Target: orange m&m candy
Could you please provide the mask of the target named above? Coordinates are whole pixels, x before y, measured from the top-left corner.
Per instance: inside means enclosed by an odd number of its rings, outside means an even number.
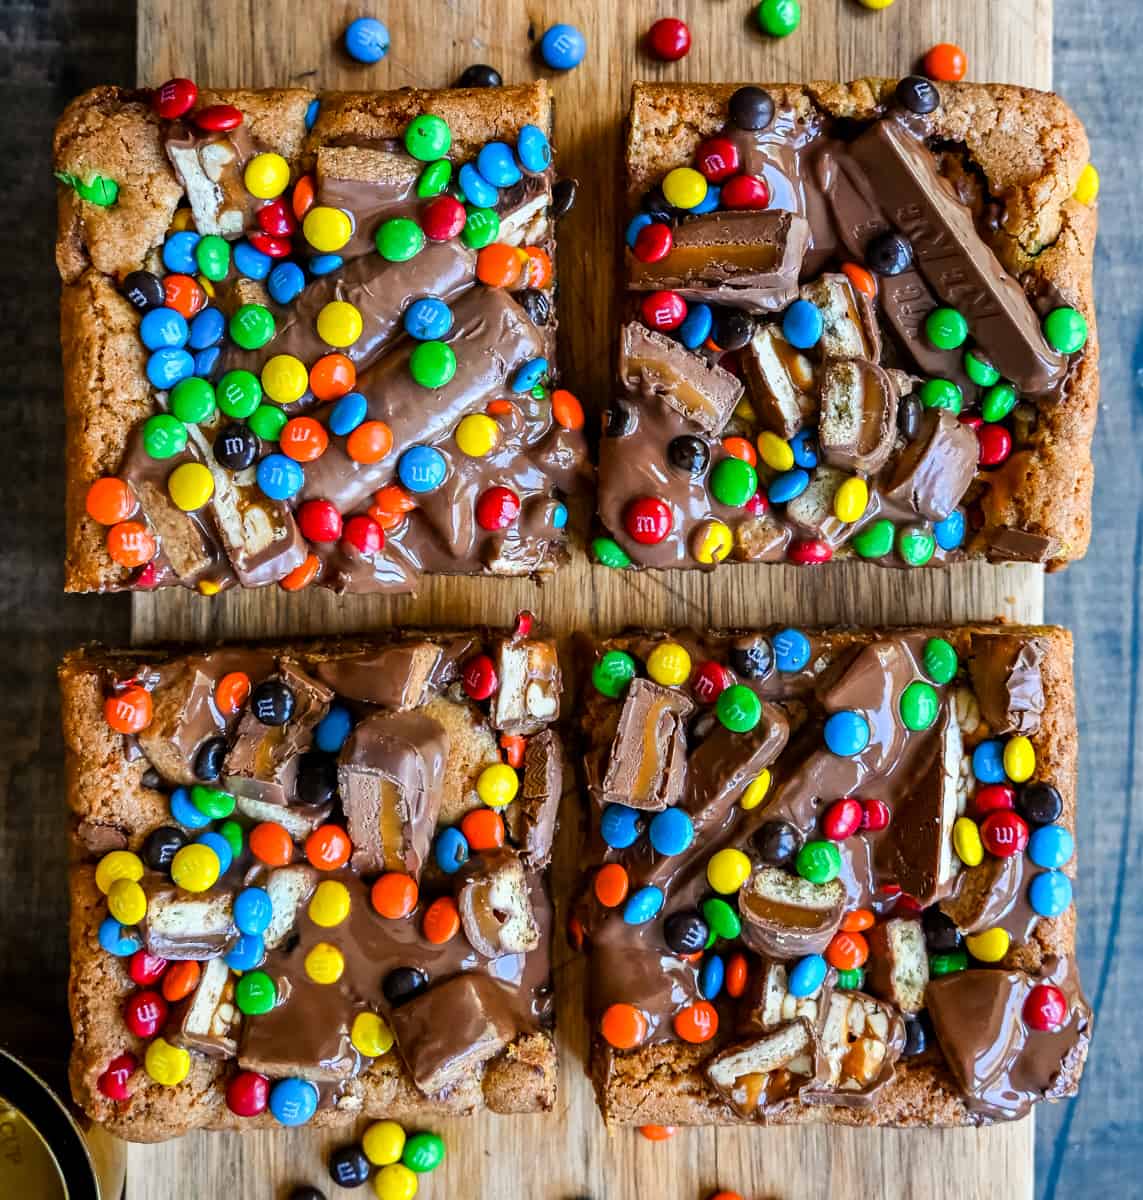
[[[175,273],[166,276],[163,281],[166,306],[175,310],[188,320],[198,313],[206,304],[207,297],[202,287],[192,276]]]
[[[728,994],[734,998],[738,998],[744,993],[748,978],[748,964],[744,954],[736,953],[728,960],[725,977],[725,986]]]
[[[952,43],[940,43],[931,48],[923,59],[923,72],[931,79],[939,81],[961,81],[967,72],[967,57],[963,49]]]
[[[356,369],[352,361],[343,354],[331,353],[319,358],[310,369],[309,378],[310,389],[319,400],[330,401],[338,399],[353,389],[356,382]]]
[[[551,283],[553,271],[550,256],[541,247],[524,247],[528,262],[526,263],[527,279],[526,287],[544,289]]]
[[[520,735],[508,734],[502,734],[499,743],[504,752],[504,756],[509,765],[518,769],[523,765],[526,748],[526,739]]]
[[[706,1001],[699,1001],[678,1012],[674,1019],[674,1028],[677,1035],[685,1041],[696,1044],[708,1041],[715,1036],[718,1028],[718,1013],[712,1004]]]
[[[320,457],[328,447],[328,434],[323,426],[312,417],[302,416],[290,419],[282,429],[279,440],[281,452],[297,462],[311,462]]]
[[[246,703],[252,688],[250,677],[244,672],[236,671],[227,673],[216,684],[214,695],[215,705],[224,717],[230,717],[236,715]]]
[[[507,288],[513,287],[519,282],[522,271],[521,255],[514,247],[501,243],[492,243],[478,252],[476,270],[477,278],[487,286]],[[527,254],[523,258],[527,262]]]
[[[618,907],[626,898],[629,888],[629,878],[626,870],[620,863],[609,863],[600,868],[595,877],[593,886],[596,897],[603,906],[610,908]]]
[[[321,561],[316,554],[310,553],[302,563],[291,571],[279,581],[279,586],[285,591],[300,591],[309,585],[316,578],[321,566]]]
[[[123,734],[132,734],[140,732],[148,726],[152,718],[153,707],[150,693],[140,686],[130,686],[120,693],[107,698],[104,703],[104,717],[110,727]]]
[[[374,503],[369,510],[369,514],[387,531],[399,525],[407,513],[416,508],[416,500],[398,484],[389,484],[374,493]]]
[[[293,857],[293,841],[285,827],[276,822],[262,822],[251,829],[248,840],[250,851],[261,862],[270,866],[283,866],[289,864]]]
[[[374,882],[371,892],[371,901],[374,908],[381,916],[392,919],[398,919],[408,916],[416,907],[419,895],[418,885],[410,875],[398,872],[385,872]]]
[[[161,989],[164,998],[170,1003],[175,1003],[187,997],[197,988],[201,973],[200,963],[195,960],[182,960],[170,964],[162,979]]]
[[[725,1191],[719,1191],[711,1196],[709,1200],[744,1200],[741,1194],[735,1192]]]
[[[310,173],[300,177],[294,186],[291,199],[291,207],[296,218],[300,221],[313,205],[315,198],[315,183],[314,178]]]
[[[648,1031],[648,1021],[643,1012],[631,1005],[623,1003],[616,1003],[608,1007],[603,1014],[600,1029],[602,1036],[613,1047],[621,1050],[634,1048],[644,1040]]]
[[[847,262],[842,265],[842,270],[854,288],[871,299],[875,299],[877,294],[877,286],[875,277],[869,271],[855,263]]]
[[[757,454],[749,439],[737,436],[730,436],[723,439],[723,447],[730,456],[748,462],[752,467],[757,465]]]
[[[346,452],[352,461],[364,464],[372,464],[380,461],[389,453],[393,444],[393,436],[390,427],[384,422],[377,420],[369,420],[361,423],[348,436],[346,442]]]
[[[875,921],[874,913],[867,909],[855,909],[845,915],[840,926],[841,930],[847,932],[859,932],[871,928]]]
[[[869,953],[868,943],[860,932],[838,932],[831,940],[825,952],[826,960],[838,970],[853,970],[860,967],[867,961]]]
[[[141,522],[125,521],[114,525],[108,530],[106,543],[109,556],[119,565],[130,568],[142,566],[151,561],[157,552],[157,543],[152,533]]]
[[[471,849],[478,852],[488,851],[502,846],[505,840],[505,828],[503,818],[495,809],[485,807],[468,812],[462,820],[460,828]]]
[[[645,1125],[639,1127],[640,1134],[646,1139],[650,1141],[662,1141],[667,1140],[674,1136],[677,1132],[677,1127],[673,1126],[653,1125]]]
[[[445,944],[459,932],[460,920],[456,903],[451,896],[442,896],[432,902],[425,911],[422,923],[422,931],[429,942],[435,945]]]
[[[337,825],[325,824],[312,831],[305,843],[305,855],[310,864],[320,870],[333,870],[344,866],[348,860],[352,849],[352,844],[346,831]]]
[[[584,413],[582,405],[576,396],[565,389],[556,389],[551,396],[553,417],[561,426],[570,430],[577,430],[582,428],[584,424]]]
[[[103,525],[114,525],[127,519],[137,507],[137,501],[129,485],[123,480],[113,476],[105,476],[94,481],[88,491],[85,502],[86,511],[94,520]]]

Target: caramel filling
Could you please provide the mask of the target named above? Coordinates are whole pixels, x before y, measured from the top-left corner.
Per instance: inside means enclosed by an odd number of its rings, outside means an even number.
[[[646,279],[677,277],[687,280],[705,280],[713,277],[772,272],[777,268],[779,259],[778,247],[772,243],[743,243],[710,245],[675,246],[665,258],[636,272],[636,277]]]
[[[394,782],[382,776],[379,783],[378,822],[384,866],[387,871],[405,871],[404,848],[404,822],[401,809],[402,801],[401,791]]]
[[[775,901],[753,894],[747,895],[744,893],[740,895],[740,905],[744,906],[758,919],[775,925],[805,929],[814,929],[819,927],[827,914],[824,910],[804,908]]]
[[[632,784],[632,798],[644,804],[652,799],[664,767],[662,742],[666,740],[661,729],[666,724],[668,738],[670,721],[672,715],[666,703],[660,699],[649,708],[643,734],[642,749],[638,770]]]
[[[676,373],[666,371],[661,360],[655,360],[637,356],[629,356],[627,361],[634,374],[641,375],[666,391],[688,412],[714,412],[714,407],[703,393],[688,380]]]

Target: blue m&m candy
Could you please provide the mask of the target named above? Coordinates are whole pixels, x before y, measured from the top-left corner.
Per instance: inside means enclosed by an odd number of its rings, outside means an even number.
[[[624,849],[632,845],[639,837],[639,812],[631,807],[618,803],[611,803],[604,808],[600,822],[600,834],[604,842],[610,847],[616,849]]]
[[[623,919],[627,924],[636,925],[644,924],[655,917],[661,909],[664,899],[663,892],[657,887],[648,885],[639,889],[628,898],[623,911]]]
[[[213,373],[221,354],[221,346],[213,346],[197,352],[194,356],[194,373],[196,377],[209,378]]]
[[[551,164],[552,154],[548,139],[541,129],[533,124],[526,124],[521,129],[517,137],[516,156],[521,165],[530,172],[542,172]]]
[[[344,43],[346,51],[355,61],[366,64],[374,64],[384,58],[390,48],[390,36],[387,27],[380,21],[371,17],[361,17],[351,22],[344,33]]]
[[[625,231],[625,240],[628,247],[633,249],[640,231],[653,223],[653,218],[647,213],[640,213],[631,219]]]
[[[307,131],[312,129],[317,119],[320,112],[321,103],[318,98],[315,98],[308,104],[304,120],[305,127]]]
[[[339,436],[347,436],[365,420],[368,413],[368,404],[365,396],[359,392],[349,392],[337,400],[330,412],[328,420],[330,431]]]
[[[447,874],[455,874],[470,858],[470,848],[467,839],[459,829],[454,827],[446,827],[435,840],[434,855],[437,865]]]
[[[1070,860],[1074,852],[1074,840],[1072,834],[1066,827],[1059,825],[1045,825],[1034,830],[1029,840],[1026,851],[1029,858],[1038,866],[1051,869],[1060,868]]]
[[[429,493],[442,485],[447,474],[447,464],[442,454],[432,446],[417,445],[404,452],[398,462],[398,477],[400,482],[408,491],[419,494]]]
[[[273,915],[273,905],[268,893],[263,887],[246,887],[236,895],[233,905],[233,917],[235,924],[241,933],[259,935],[263,934],[269,925]]]
[[[343,705],[333,704],[314,730],[314,740],[319,750],[328,753],[339,753],[353,726],[353,719],[349,711]]]
[[[543,61],[548,67],[558,70],[568,70],[577,66],[583,60],[586,50],[586,42],[583,34],[576,27],[566,24],[556,24],[547,30],[541,39],[540,50]]]
[[[810,641],[800,630],[789,628],[777,633],[772,640],[775,666],[781,672],[796,672],[802,670],[809,662],[811,651]]]
[[[1070,879],[1062,871],[1049,870],[1035,876],[1028,888],[1028,897],[1030,905],[1039,916],[1054,917],[1064,912],[1072,904],[1072,885]]]
[[[258,250],[248,242],[244,240],[235,244],[233,251],[233,262],[236,269],[243,276],[257,280],[264,280],[270,275],[274,260],[268,255]]]
[[[468,163],[462,166],[458,174],[458,182],[467,202],[479,208],[493,208],[498,202],[498,190],[492,183],[485,179],[473,164]]]
[[[107,917],[100,925],[98,932],[98,941],[103,950],[118,957],[126,957],[132,955],[142,947],[142,941],[138,936],[130,932],[112,917]]]
[[[704,214],[714,211],[719,207],[721,192],[720,186],[709,183],[706,192],[702,199],[688,210],[692,214]]]
[[[307,1123],[313,1116],[318,1106],[318,1090],[313,1083],[297,1078],[288,1078],[277,1081],[271,1088],[269,1099],[269,1109],[279,1123],[288,1126],[297,1126]]]
[[[685,347],[691,350],[698,350],[710,335],[713,323],[713,312],[707,304],[695,303],[689,307],[686,317],[678,329],[676,335]]]
[[[704,960],[699,973],[699,990],[704,999],[712,1001],[720,994],[725,980],[725,965],[720,955],[708,955]]]
[[[198,351],[213,347],[222,341],[226,328],[226,318],[218,308],[209,306],[200,311],[190,322],[187,343],[190,349]]]
[[[171,794],[169,803],[172,818],[180,825],[189,829],[202,829],[209,825],[211,821],[209,817],[192,803],[188,789],[184,787],[178,787]]]
[[[799,299],[789,305],[783,316],[782,331],[787,340],[798,349],[809,349],[816,345],[822,336],[824,324],[820,309],[810,301]]]
[[[233,851],[228,840],[220,834],[211,830],[200,835],[195,841],[212,849],[219,859],[219,873],[224,874],[229,868],[233,861]]]
[[[259,462],[256,471],[257,482],[264,494],[274,500],[287,500],[296,494],[304,484],[304,471],[300,464],[285,455],[278,453],[272,453]]]
[[[192,275],[196,274],[198,270],[195,252],[201,236],[195,232],[185,230],[174,233],[165,240],[162,251],[163,264],[169,272]]]
[[[309,260],[308,265],[311,274],[320,277],[338,270],[343,264],[343,257],[335,253],[328,253],[315,256]]]
[[[861,753],[869,743],[870,731],[868,722],[860,713],[850,710],[844,710],[833,714],[826,720],[824,728],[824,738],[827,746],[832,753],[839,756],[848,757]]]
[[[451,329],[453,322],[453,314],[448,304],[438,298],[430,297],[416,300],[406,311],[403,318],[404,328],[413,338],[423,341],[442,339]]]
[[[649,828],[649,836],[652,847],[660,854],[667,856],[676,855],[686,850],[692,843],[694,836],[693,822],[687,812],[677,807],[671,807],[657,813],[651,820]]]
[[[305,275],[301,267],[292,262],[283,262],[274,267],[269,276],[267,285],[270,296],[277,303],[283,305],[289,304],[301,294],[305,287]]]
[[[187,344],[189,334],[187,322],[183,316],[174,309],[166,307],[156,307],[145,313],[140,322],[139,335],[145,347],[153,351],[168,347],[181,348]]]
[[[493,141],[484,145],[478,153],[476,162],[477,168],[482,178],[495,187],[500,188],[510,187],[521,180],[521,172],[515,161],[515,157],[510,147],[502,142]]]
[[[997,739],[989,739],[979,744],[973,751],[972,760],[973,773],[979,782],[990,784],[1002,783],[1006,779],[1003,762],[1003,743]]]
[[[549,365],[546,358],[538,357],[523,364],[516,372],[511,381],[511,390],[516,393],[528,392],[537,385],[548,371]]]
[[[934,524],[933,530],[938,546],[945,551],[951,551],[959,548],[964,541],[966,526],[964,511],[960,509],[954,509],[945,519]]]
[[[799,468],[795,468],[779,474],[771,483],[767,493],[769,500],[773,503],[785,503],[798,497],[805,491],[809,484],[810,478],[806,470]]]
[[[249,971],[258,967],[265,959],[265,946],[263,937],[259,934],[241,933],[225,957],[226,965],[236,971]]]
[[[821,955],[813,954],[802,958],[789,969],[787,988],[791,995],[801,998],[812,996],[822,985],[827,973],[827,962]]]
[[[789,444],[797,466],[808,470],[815,468],[818,464],[817,444],[814,432],[809,429],[802,429],[790,440]]]
[[[183,379],[194,374],[194,358],[187,350],[172,348],[164,348],[154,352],[149,358],[146,367],[147,376],[153,386],[161,390],[169,390]]]
[[[566,527],[569,517],[569,513],[567,507],[562,503],[557,502],[552,509],[551,521],[554,528],[558,529],[562,529]]]

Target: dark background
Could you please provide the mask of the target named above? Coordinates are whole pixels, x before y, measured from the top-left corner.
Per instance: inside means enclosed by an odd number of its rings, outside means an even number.
[[[66,898],[62,745],[53,671],[65,649],[88,639],[125,643],[129,635],[128,598],[63,597],[63,422],[57,327],[57,278],[53,263],[55,190],[49,165],[53,123],[69,98],[98,82],[131,80],[134,76],[135,22],[133,5],[92,0],[0,0],[0,837],[0,1040],[23,1056],[57,1067],[66,1054]],[[1096,490],[1092,549],[1084,561],[1047,580],[1047,617],[1075,630],[1082,748],[1078,891],[1081,969],[1096,1016],[1097,1036],[1078,1100],[1037,1110],[1037,1193],[1042,1199],[1140,1193],[1143,1182],[1130,1183],[1143,1142],[1139,1000],[1143,977],[1139,951],[1143,909],[1137,891],[1143,844],[1132,798],[1141,769],[1137,754],[1143,473],[1139,453],[1143,399],[1143,82],[1139,77],[1138,0],[1062,0],[1056,5],[1055,86],[1085,120],[1102,183],[1096,269],[1104,396],[1095,440]]]

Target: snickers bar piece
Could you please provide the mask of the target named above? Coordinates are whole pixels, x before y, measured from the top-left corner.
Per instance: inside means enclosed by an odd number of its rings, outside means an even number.
[[[60,666],[73,846],[70,1005],[75,1038],[71,1062],[72,1095],[90,1117],[128,1140],[157,1141],[197,1128],[246,1130],[282,1123],[351,1124],[364,1116],[414,1120],[486,1110],[503,1113],[547,1110],[557,1086],[550,948],[553,912],[546,881],[567,760],[556,729],[562,684],[554,643],[533,632],[531,615],[522,613],[514,630],[431,631],[368,639],[186,651],[74,652]],[[511,731],[503,724],[505,686]]]
[[[72,102],[54,135],[60,214],[57,260],[62,279],[62,337],[68,429],[66,589],[116,592],[179,585],[209,596],[229,587],[326,587],[339,592],[413,592],[424,574],[546,575],[566,560],[570,520],[588,481],[582,406],[559,382],[556,359],[554,168],[550,143],[551,101],[547,83],[489,89],[339,93],[197,89],[187,81],[152,92],[101,86]]]
[[[827,1122],[868,1125],[975,1125],[1022,1117],[1035,1102],[1075,1094],[1090,1042],[1093,1019],[1076,971],[1072,886],[1077,793],[1071,635],[1056,627],[978,626],[889,630],[633,631],[583,647],[591,669],[578,708],[589,813],[583,882],[570,914],[571,939],[587,952],[592,1077],[604,1118],[613,1125]]]
[[[890,567],[936,566],[967,559],[1040,562],[1054,570],[1085,554],[1089,536],[1092,475],[1090,448],[1099,400],[1091,273],[1097,213],[1074,193],[1089,156],[1084,128],[1058,96],[1010,86],[931,82],[909,78],[798,86],[634,85],[627,146],[626,296],[616,392],[601,444],[595,558],[612,568],[712,568],[725,561],[815,564],[856,557]]]

